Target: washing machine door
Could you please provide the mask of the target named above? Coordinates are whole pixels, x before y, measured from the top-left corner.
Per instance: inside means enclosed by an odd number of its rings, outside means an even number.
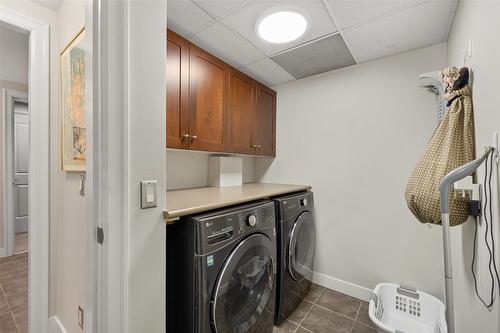
[[[262,234],[255,234],[245,239],[235,248],[226,261],[217,280],[212,305],[212,323],[217,333],[225,333],[262,332],[265,327],[273,324],[275,276],[274,245],[269,238]]]
[[[306,211],[299,216],[295,222],[289,237],[288,256],[288,271],[291,276],[296,282],[300,282],[305,279],[312,281],[315,251],[316,235],[315,225],[313,216],[310,212]]]

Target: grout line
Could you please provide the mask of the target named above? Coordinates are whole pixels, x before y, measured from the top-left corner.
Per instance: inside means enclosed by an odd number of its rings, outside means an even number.
[[[315,305],[313,302],[310,308],[304,316],[298,325],[297,330],[298,328],[298,327],[302,327],[301,325],[312,309]]]
[[[346,315],[330,309],[320,305],[318,304],[314,304],[317,306],[321,308],[329,311],[346,318],[351,320],[353,321],[356,320]]]
[[[360,302],[356,315],[354,320],[358,320],[357,319],[359,315],[360,310],[362,305],[362,302]]]
[[[300,326],[298,325],[296,325],[296,327],[294,331],[291,333],[296,333]]]
[[[359,306],[352,324],[350,332],[352,333],[352,332],[354,328],[354,326],[358,317],[362,303],[360,302]]]
[[[20,323],[18,323],[18,321],[16,317],[12,311],[11,312],[12,316],[17,327],[19,332],[20,332]],[[14,310],[15,311],[19,311],[25,308],[27,309],[28,308],[27,304],[26,306],[21,307]]]
[[[323,287],[323,289],[319,294],[315,301],[312,303],[317,304],[317,302],[319,299],[323,294],[327,288],[325,287]]]
[[[377,328],[373,326],[365,324],[365,323],[358,321],[356,321],[354,322],[360,325],[365,326],[365,327],[377,330]]]
[[[300,326],[296,329],[298,330],[299,327],[302,329],[307,331],[308,332],[314,333],[314,331],[312,331],[302,326]]]
[[[11,312],[12,310],[5,293],[3,289],[3,287],[1,283],[0,286],[0,291],[2,294],[7,305],[8,309],[7,313],[8,312]]]

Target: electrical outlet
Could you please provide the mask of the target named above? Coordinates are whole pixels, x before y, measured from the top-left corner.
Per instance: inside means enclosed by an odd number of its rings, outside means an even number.
[[[84,311],[79,305],[78,310],[78,324],[79,326],[83,331],[84,327]]]
[[[459,199],[466,201],[471,201],[469,200],[477,201],[481,201],[481,186],[478,184],[474,184],[472,176],[468,176],[454,183],[454,198]]]

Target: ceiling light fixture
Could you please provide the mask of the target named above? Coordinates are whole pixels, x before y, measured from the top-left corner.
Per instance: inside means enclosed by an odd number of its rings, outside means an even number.
[[[256,32],[259,37],[265,41],[277,44],[282,44],[291,42],[303,36],[309,27],[308,20],[305,18],[308,16],[306,11],[302,8],[297,6],[281,6],[272,8],[261,15],[257,21],[256,28]]]

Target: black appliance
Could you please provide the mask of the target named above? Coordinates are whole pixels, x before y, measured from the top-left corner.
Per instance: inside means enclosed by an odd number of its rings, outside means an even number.
[[[271,333],[273,328],[275,301],[276,274],[275,207],[272,201],[262,201],[255,203],[184,218],[167,227],[167,333]]]
[[[277,286],[277,295],[275,315],[275,323],[279,324],[285,320],[297,307],[302,301],[310,290],[313,276],[315,250],[316,242],[316,232],[314,218],[314,204],[312,192],[303,192],[272,199],[276,206],[277,244],[278,265]]]

